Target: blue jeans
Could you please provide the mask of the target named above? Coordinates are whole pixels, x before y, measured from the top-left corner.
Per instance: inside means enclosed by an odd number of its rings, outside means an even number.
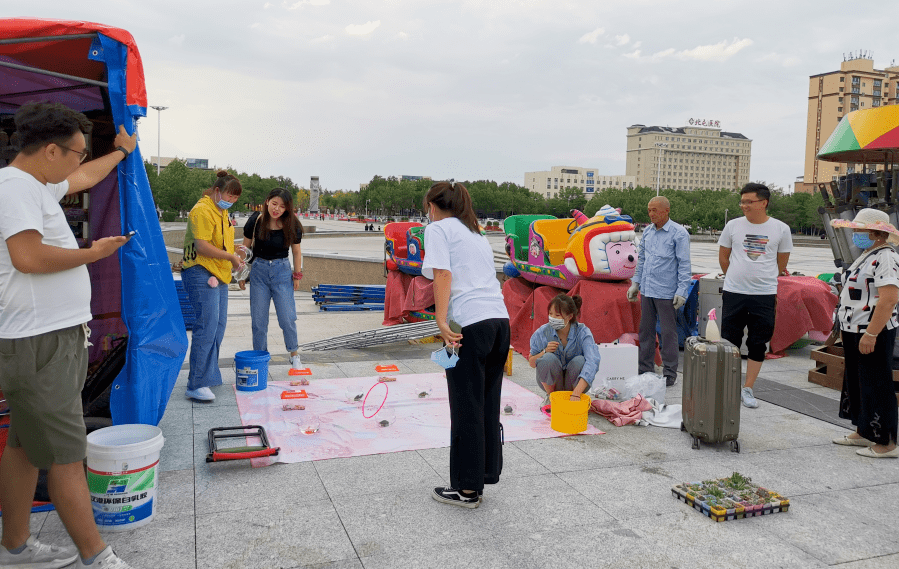
[[[257,258],[253,262],[249,278],[250,288],[250,305],[253,346],[254,350],[267,351],[267,334],[269,318],[269,308],[273,299],[279,325],[282,330],[286,349],[289,353],[298,349],[296,322],[296,309],[291,266],[288,259],[269,260]]]
[[[199,264],[182,271],[181,276],[190,302],[196,314],[196,319],[193,329],[189,363],[188,390],[195,390],[201,387],[209,387],[223,384],[219,366],[219,351],[224,336],[227,320],[228,296],[228,285],[221,283],[215,288],[209,287],[208,281],[212,274]]]

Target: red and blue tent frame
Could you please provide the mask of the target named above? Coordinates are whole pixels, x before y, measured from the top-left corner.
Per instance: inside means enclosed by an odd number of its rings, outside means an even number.
[[[88,266],[92,281],[91,362],[96,362],[117,336],[128,336],[126,363],[110,389],[110,408],[114,424],[139,423],[157,425],[162,418],[187,351],[187,337],[163,238],[139,146],[109,177],[90,191],[90,231],[92,239],[136,231],[135,237],[106,263],[98,262]],[[89,22],[36,19],[0,19],[0,116],[13,114],[18,107],[31,100],[60,102],[87,115],[96,123],[91,148],[108,151],[118,125],[124,125],[129,135],[135,131],[137,119],[146,116],[147,99],[141,58],[133,38],[126,30]],[[98,121],[107,127],[98,129]]]

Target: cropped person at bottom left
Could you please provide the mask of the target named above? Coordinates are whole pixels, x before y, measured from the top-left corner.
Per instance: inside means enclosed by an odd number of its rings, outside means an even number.
[[[64,196],[86,190],[100,182],[137,147],[136,134],[129,136],[121,125],[111,153],[82,165],[89,152],[85,135],[92,131],[92,123],[82,114],[57,103],[28,103],[19,108],[14,118],[21,149],[9,166],[0,171],[0,306],[0,386],[11,410],[8,441],[0,462],[0,501],[3,507],[0,567],[30,567],[57,568],[66,566],[129,569],[104,541],[97,530],[83,465],[87,448],[81,393],[87,374],[91,284],[86,265],[114,254],[129,239],[123,236],[95,239],[89,248],[79,248],[59,202]],[[47,469],[50,498],[77,550],[43,544],[30,535],[29,522],[39,469]]]

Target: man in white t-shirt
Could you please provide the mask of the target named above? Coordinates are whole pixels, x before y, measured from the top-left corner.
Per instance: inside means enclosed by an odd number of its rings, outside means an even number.
[[[10,407],[9,437],[0,465],[0,499],[3,509],[0,567],[61,567],[76,562],[76,568],[92,564],[123,569],[127,567],[102,540],[95,523],[83,466],[86,451],[86,432],[82,413],[81,392],[87,375],[87,323],[90,319],[91,282],[85,265],[111,255],[127,242],[127,237],[110,237],[94,240],[89,248],[79,248],[59,202],[64,196],[86,190],[103,180],[136,146],[136,134],[129,136],[121,126],[110,154],[83,164],[90,151],[85,136],[93,125],[84,115],[57,103],[27,103],[14,116],[21,150],[8,167],[0,169],[0,344],[0,386]],[[50,497],[78,551],[42,544],[30,535],[29,521],[39,468],[47,469]]]
[[[785,273],[792,246],[790,227],[766,214],[770,199],[770,190],[762,184],[748,183],[741,191],[740,205],[744,215],[727,223],[719,238],[719,262],[725,277],[722,300],[721,336],[738,347],[742,345],[744,328],[748,328],[747,345],[748,354],[744,387],[740,390],[743,406],[754,408],[758,406],[752,390],[764,360],[767,342],[772,338],[775,323],[778,276]]]

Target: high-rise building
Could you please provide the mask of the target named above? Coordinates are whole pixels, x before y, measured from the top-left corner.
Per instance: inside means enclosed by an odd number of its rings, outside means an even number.
[[[841,63],[840,70],[811,76],[809,80],[808,111],[803,181],[795,184],[795,191],[813,191],[816,183],[828,182],[848,173],[847,164],[816,160],[817,153],[830,136],[840,121],[848,112],[899,103],[899,66],[893,65],[882,70],[874,69],[874,60],[862,51],[858,54],[851,54]]]
[[[569,188],[575,188],[588,195],[601,190],[611,188],[623,189],[635,187],[635,179],[631,176],[617,176],[599,175],[598,169],[568,166],[554,166],[548,171],[526,172],[524,176],[524,186],[529,190],[540,194],[549,199],[557,197],[560,191]]]
[[[721,131],[719,121],[696,119],[689,119],[689,126],[675,128],[637,124],[627,128],[627,145],[626,174],[635,177],[637,185],[652,188],[685,190],[702,189],[739,189],[749,181],[751,149],[751,141],[744,134]]]

